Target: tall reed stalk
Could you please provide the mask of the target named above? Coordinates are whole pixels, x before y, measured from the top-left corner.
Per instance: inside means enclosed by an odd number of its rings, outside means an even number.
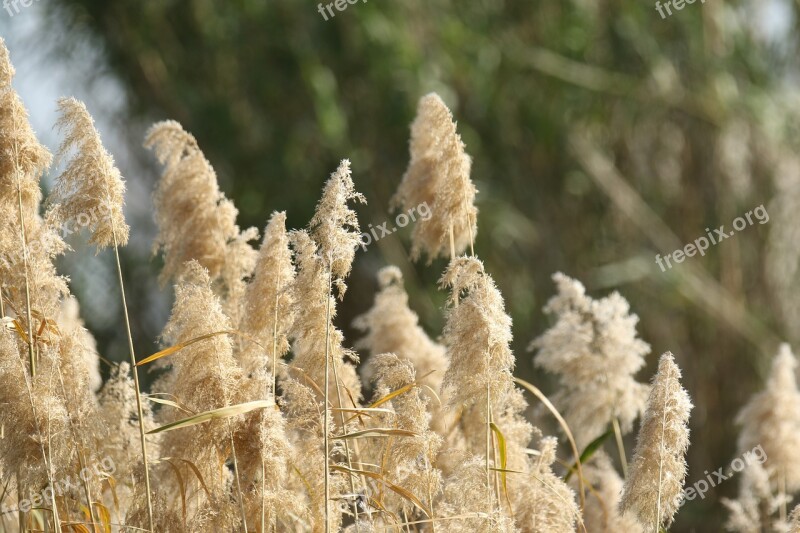
[[[14,171],[16,179],[17,193],[18,215],[20,227],[20,235],[22,251],[25,282],[26,312],[29,356],[30,371],[33,378],[36,376],[36,361],[34,344],[30,290],[28,250],[26,228],[24,218],[22,197],[21,180],[19,165],[19,148],[15,138],[13,145]],[[13,128],[16,132],[16,113],[13,113]]]
[[[118,250],[118,246],[116,232],[113,230],[114,248],[114,253],[122,302],[129,352],[131,367],[134,379],[141,448],[144,475],[149,526],[151,533],[155,533],[150,479],[146,438],[146,433],[144,425],[144,418],[141,397],[137,363],[134,348],[123,279],[121,263]]]
[[[324,414],[324,421],[323,434],[325,454],[324,469],[325,481],[324,479],[325,507],[325,532],[330,533],[330,512],[329,508],[330,494],[330,466],[329,462],[330,454],[329,432],[330,416],[329,394],[330,352],[330,328],[331,302],[330,304],[332,285],[332,272],[329,267],[328,275],[328,292],[326,296],[326,329],[325,352]]]

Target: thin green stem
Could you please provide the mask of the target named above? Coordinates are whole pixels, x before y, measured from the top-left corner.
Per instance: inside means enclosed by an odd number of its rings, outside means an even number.
[[[149,472],[148,455],[143,411],[141,398],[139,377],[132,337],[130,322],[127,305],[120,258],[118,250],[118,245],[115,231],[112,227],[114,242],[114,252],[122,301],[127,337],[131,367],[134,379],[135,391],[139,426],[141,447],[144,471],[145,487],[148,512],[149,527],[151,532],[155,533],[151,489]]]
[[[612,420],[613,427],[618,450],[620,458],[621,466],[624,478],[627,479],[628,474],[628,470],[627,459],[623,440],[618,418],[614,417]]]
[[[781,494],[781,505],[779,511],[780,523],[785,523],[787,519],[787,509],[786,486],[786,477],[785,470],[782,470],[780,474]]]

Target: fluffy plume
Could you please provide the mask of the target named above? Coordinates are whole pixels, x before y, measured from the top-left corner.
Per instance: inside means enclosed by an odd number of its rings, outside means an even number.
[[[30,125],[27,112],[19,96],[12,87],[14,72],[5,43],[0,38],[0,211],[4,213],[4,220],[0,227],[0,285],[11,288],[37,287],[32,296],[31,308],[37,310],[41,316],[54,320],[58,312],[60,298],[67,292],[65,280],[58,276],[53,265],[53,259],[64,251],[65,245],[56,232],[39,216],[41,196],[39,181],[43,172],[49,167],[52,157],[45,147],[39,143]],[[23,324],[23,329],[27,329],[25,290],[16,290],[8,292],[9,306]],[[21,210],[18,201],[21,196]],[[31,324],[32,329],[39,324]]]
[[[185,409],[197,413],[231,405],[242,378],[242,372],[233,356],[232,342],[227,335],[217,335],[186,347],[170,359],[172,365],[171,376],[164,382],[170,385],[169,392],[174,395]],[[229,499],[228,491],[231,480],[222,474],[219,467],[227,461],[230,450],[230,434],[231,426],[227,420],[219,420],[171,432],[165,434],[162,447],[163,455],[193,462],[201,473],[210,494],[208,507],[199,509],[194,519],[197,524],[206,527],[220,523],[206,513],[224,512],[231,505],[223,503]],[[207,334],[230,329],[230,323],[212,289],[209,274],[199,263],[192,261],[182,269],[184,273],[175,289],[176,297],[171,316],[162,335],[163,341],[169,345],[185,342]],[[184,413],[166,407],[161,414],[162,422],[170,422],[185,417]],[[187,479],[192,479],[191,472],[187,471]]]
[[[738,442],[739,449],[743,452],[760,445],[768,458],[765,468],[770,472],[770,478],[773,488],[777,491],[781,485],[781,477],[785,480],[786,489],[790,494],[800,490],[800,465],[795,457],[800,446],[800,392],[797,387],[796,374],[797,361],[788,344],[782,344],[773,362],[764,391],[754,395],[737,417],[737,423],[742,426]]]
[[[357,246],[360,241],[360,230],[356,214],[348,205],[349,200],[366,203],[365,198],[355,190],[351,176],[350,161],[345,159],[326,183],[322,195],[310,224],[310,232],[313,239],[317,244],[320,257],[331,274],[339,292],[339,298],[343,297],[346,287],[343,280],[349,275]]]
[[[57,102],[60,115],[55,127],[67,134],[58,151],[58,159],[64,159],[74,150],[74,155],[64,170],[57,178],[49,201],[55,206],[59,221],[73,221],[76,227],[92,224],[90,241],[99,247],[124,246],[128,241],[130,230],[125,221],[123,212],[125,185],[120,172],[115,165],[113,158],[105,149],[90,114],[83,103],[73,98],[62,98]]]
[[[789,533],[800,533],[800,505],[797,505],[792,511],[789,518],[790,522],[790,526]]]
[[[769,515],[775,513],[781,504],[781,498],[773,495],[767,470],[760,463],[751,463],[743,470],[739,483],[739,496],[735,501],[723,497],[722,502],[729,512],[726,529],[738,533],[761,533],[763,530],[762,526],[769,521]]]
[[[552,400],[568,422],[578,444],[582,448],[605,432],[609,424],[614,418],[618,419],[623,433],[631,432],[634,420],[643,412],[649,389],[647,385],[639,383],[633,377],[645,364],[644,357],[650,350],[649,345],[637,338],[635,328],[639,318],[634,314],[630,314],[628,302],[616,292],[605,298],[595,300],[586,295],[584,286],[578,281],[557,272],[553,277],[559,291],[546,305],[545,312],[558,318],[554,326],[531,343],[530,348],[538,350],[534,362],[539,367],[558,375],[561,388]]]
[[[648,528],[658,529],[661,525],[669,525],[681,503],[683,482],[687,471],[685,455],[689,445],[688,421],[692,405],[688,394],[682,387],[680,382],[681,372],[670,352],[666,352],[660,359],[658,371],[654,379],[637,439],[636,446],[620,504],[622,512],[630,511]]]
[[[240,299],[244,292],[244,279],[252,273],[258,253],[247,243],[259,235],[254,227],[242,232],[236,224],[237,208],[219,189],[215,171],[200,149],[194,137],[174,121],[165,121],[153,125],[146,138],[145,147],[153,149],[158,160],[165,168],[154,195],[155,212],[158,234],[154,244],[154,251],[163,250],[165,263],[160,278],[162,283],[180,277],[188,260],[195,260],[208,270],[216,292],[222,299],[226,314],[237,324]]]
[[[445,348],[432,340],[419,325],[419,318],[408,306],[408,296],[403,287],[403,278],[400,269],[390,265],[380,270],[378,274],[379,291],[376,295],[372,308],[354,320],[353,326],[367,334],[355,344],[357,348],[367,349],[372,357],[365,365],[363,374],[366,379],[372,379],[374,372],[375,356],[384,353],[393,353],[412,364],[418,375],[423,376],[433,372],[423,382],[438,390],[448,363],[445,354]]]
[[[355,192],[350,174],[349,161],[344,160],[326,183],[315,213],[310,224],[310,232],[300,231],[293,233],[292,242],[295,253],[298,272],[295,282],[296,311],[291,333],[295,358],[291,366],[304,370],[321,388],[325,382],[325,352],[329,353],[333,369],[329,378],[335,380],[334,373],[338,373],[339,382],[332,382],[332,390],[336,391],[336,404],[345,404],[339,399],[342,395],[342,385],[356,400],[360,400],[361,388],[354,366],[344,361],[346,357],[357,361],[356,353],[343,347],[343,334],[332,325],[336,310],[336,303],[332,293],[332,285],[337,284],[339,296],[343,296],[346,289],[344,278],[349,274],[359,238],[358,222],[355,213],[347,206],[350,200],[363,201],[363,197]]]
[[[128,509],[131,505],[135,486],[142,482],[142,468],[140,454],[140,438],[135,390],[128,363],[123,362],[113,368],[110,377],[98,395],[99,407],[98,413],[108,431],[103,440],[103,454],[113,462],[115,470],[114,477],[117,481],[116,496],[122,509]],[[143,402],[142,406],[146,430],[152,430],[155,426],[149,402]],[[159,440],[156,436],[149,436],[150,461],[156,460]]]
[[[447,347],[450,364],[444,378],[444,389],[448,392],[451,405],[458,406],[462,405],[469,406],[476,402],[480,405],[486,401],[487,387],[491,390],[491,405],[501,405],[513,387],[512,372],[515,361],[509,346],[512,338],[510,317],[505,313],[503,298],[491,278],[484,270],[483,264],[476,258],[460,257],[451,262],[440,281],[440,286],[451,290],[443,335],[444,342]],[[485,416],[485,406],[482,412]]]
[[[386,426],[414,432],[416,436],[391,440],[383,450],[382,462],[387,479],[416,495],[430,508],[441,489],[441,474],[434,466],[442,441],[441,437],[429,429],[430,415],[427,410],[429,400],[422,396],[418,387],[398,396],[390,402],[394,413],[383,418]],[[415,372],[410,362],[399,359],[395,354],[381,354],[374,358],[376,386],[375,398],[382,398],[415,382]],[[390,497],[395,504],[389,507],[408,516],[416,516],[417,510],[408,500]]]
[[[16,212],[17,191],[19,186],[22,192],[24,207],[29,209],[41,200],[41,192],[38,179],[50,165],[52,158],[47,149],[38,142],[28,120],[28,114],[19,96],[11,85],[16,71],[10,61],[9,53],[4,41],[0,38],[0,156],[0,202],[14,207],[14,211],[7,212]]]
[[[621,513],[618,508],[624,482],[614,468],[609,457],[600,451],[593,456],[591,464],[583,466],[583,471],[587,481],[596,489],[588,495],[583,515],[587,533],[615,533],[619,532],[632,533],[646,533],[644,529],[632,515]]]
[[[340,383],[358,400],[361,394],[361,386],[354,366],[345,359],[357,360],[356,353],[343,347],[344,336],[333,324],[336,312],[336,302],[330,291],[328,272],[314,242],[306,231],[297,231],[292,233],[292,241],[298,269],[294,290],[296,299],[294,319],[290,334],[294,356],[291,366],[296,369],[300,369],[322,389],[325,382],[325,365],[326,339],[328,339],[329,355],[337,369]],[[337,383],[331,380],[331,390],[337,391]],[[333,397],[331,402],[339,406],[338,397]],[[349,407],[349,402],[345,402],[343,397],[343,404]],[[335,379],[331,370],[330,380]],[[328,318],[328,305],[331,311]]]
[[[289,351],[288,332],[293,320],[294,300],[292,289],[296,273],[292,261],[292,255],[285,226],[286,220],[286,212],[276,212],[272,216],[266,228],[255,269],[253,278],[247,286],[243,300],[243,308],[240,329],[260,343],[246,341],[240,360],[246,372],[251,373],[259,369],[269,368],[271,373],[273,358],[279,359]]]
[[[445,481],[441,503],[437,509],[437,516],[453,517],[436,526],[437,531],[443,531],[447,533],[473,533],[477,531],[484,532],[513,533],[517,531],[513,520],[497,508],[490,513],[486,513],[482,516],[475,516],[475,509],[485,509],[487,489],[483,458],[461,453],[456,453],[453,459],[456,465],[452,473]],[[472,516],[468,518],[452,519],[465,516]]]
[[[254,518],[248,522],[248,530],[259,531],[263,505],[265,525],[272,524],[280,517],[302,512],[298,502],[286,488],[291,454],[290,444],[286,432],[286,422],[277,404],[271,408],[260,409],[246,414],[241,429],[237,432],[235,440],[242,488],[245,495],[246,515]],[[247,381],[241,393],[241,402],[250,401],[257,398],[273,398],[269,392],[272,386],[272,374],[262,367]]]
[[[325,455],[323,445],[323,406],[317,401],[317,396],[312,389],[292,379],[288,379],[283,384],[284,392],[281,403],[287,418],[287,428],[292,444],[292,463],[296,469],[292,485],[296,500],[302,503],[302,507],[305,511],[302,518],[308,525],[308,529],[315,532],[324,530],[325,523],[324,460]],[[337,531],[341,528],[342,510],[339,503],[347,488],[346,480],[340,472],[332,471],[330,476],[331,490],[331,500],[327,503],[330,515],[330,531]],[[333,456],[341,457],[344,453],[340,441],[335,441],[331,450]],[[293,520],[286,525],[296,525]],[[328,433],[332,432],[332,427],[328,427]]]
[[[0,330],[0,405],[5,406],[2,411],[2,424],[13,431],[6,431],[4,439],[0,440],[0,467],[4,472],[17,473],[24,488],[40,486],[45,486],[48,481],[47,463],[44,459],[45,449],[48,445],[48,436],[56,432],[67,431],[68,416],[62,402],[51,392],[56,385],[52,381],[52,375],[46,376],[41,372],[34,381],[28,375],[18,344],[7,329],[3,326]]]
[[[477,192],[470,178],[471,159],[465,152],[465,146],[456,130],[451,112],[437,94],[432,93],[423,97],[418,104],[417,115],[411,127],[410,163],[392,203],[407,211],[423,204],[428,205],[433,215],[429,220],[421,220],[416,223],[412,236],[412,256],[417,259],[424,250],[431,260],[441,255],[446,257],[450,252],[449,238],[452,229],[456,254],[461,254],[473,240],[477,232],[477,210],[473,203]]]
[[[521,531],[534,531],[538,533],[560,533],[574,530],[579,514],[574,492],[562,480],[552,472],[551,467],[556,458],[557,440],[552,437],[542,438],[539,446],[540,455],[535,461],[530,473],[524,475],[526,479],[518,488],[521,492],[518,499],[516,522]]]
[[[52,160],[49,152],[37,141],[21,99],[11,85],[14,72],[5,43],[0,39],[0,209],[5,215],[0,231],[0,292],[5,310],[4,327],[12,319],[18,325],[14,334],[3,327],[0,336],[0,404],[5,406],[0,412],[0,424],[5,428],[5,436],[0,441],[0,471],[16,475],[18,494],[39,490],[57,475],[74,475],[75,447],[61,382],[62,356],[70,353],[55,324],[62,298],[68,294],[65,280],[56,274],[53,261],[66,247],[52,227],[39,215],[41,196],[39,179]],[[84,390],[73,391],[80,401],[74,409],[80,411],[90,403],[87,385]],[[35,376],[31,362],[35,363],[38,370]],[[74,338],[67,331],[65,337],[69,340]]]
[[[367,334],[356,343],[356,348],[369,350],[370,356],[363,367],[362,374],[365,380],[371,380],[375,372],[376,355],[386,353],[394,353],[401,359],[409,361],[413,366],[420,384],[429,385],[435,392],[440,390],[448,363],[443,346],[431,340],[419,324],[418,316],[408,306],[408,296],[403,287],[402,272],[396,267],[390,266],[382,269],[378,274],[379,291],[375,297],[373,307],[368,311],[354,320],[353,326]],[[445,432],[449,418],[436,402],[429,406],[433,415],[433,427],[438,431]]]
[[[59,331],[74,331],[78,336],[78,354],[82,355],[82,358],[87,375],[89,387],[91,391],[97,391],[102,386],[102,378],[100,374],[99,361],[100,363],[96,341],[92,334],[86,329],[83,321],[80,316],[80,307],[76,298],[70,295],[61,302],[61,310],[57,319]]]

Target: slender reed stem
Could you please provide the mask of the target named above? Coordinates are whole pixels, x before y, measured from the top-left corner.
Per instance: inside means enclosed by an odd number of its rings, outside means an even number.
[[[781,493],[781,503],[779,511],[780,523],[785,523],[787,519],[787,512],[786,485],[786,477],[785,472],[786,471],[782,470],[780,475]]]
[[[662,494],[664,462],[663,457],[665,448],[665,444],[667,416],[666,404],[663,410],[661,432],[661,439],[659,447],[659,465],[658,488],[656,511],[654,529],[654,533],[659,533],[661,521],[661,498]]]
[[[432,491],[431,483],[432,471],[431,473],[432,468],[430,460],[428,456],[428,451],[426,451],[426,458],[425,456],[428,483],[427,484],[428,499],[428,503],[431,514],[431,533],[435,533],[436,529],[435,528],[435,516],[434,501]]]
[[[74,421],[69,407],[70,403],[67,397],[65,383],[64,385],[63,374],[59,363],[56,367],[58,374],[59,381],[61,388],[61,392],[67,407],[67,414],[70,428],[74,442],[78,447],[80,442],[76,430]],[[92,528],[92,531],[95,531],[97,522],[95,516],[90,487],[87,480],[79,475],[82,483],[88,506]],[[79,472],[83,471],[86,465],[83,450],[78,449],[78,456]]]
[[[47,427],[47,454],[45,457],[45,464],[48,468],[48,473],[51,487],[55,488],[55,471],[53,466],[52,449],[52,433],[50,424],[51,420],[50,413],[48,410]],[[58,514],[57,503],[54,492],[53,497],[53,513],[56,531],[61,531],[60,523],[60,519]],[[52,378],[53,374],[51,371],[50,379],[48,383],[48,396],[52,390]],[[43,456],[45,455],[43,443],[41,445]],[[65,510],[68,516],[69,510],[65,506]]]
[[[621,464],[623,474],[623,478],[627,479],[628,474],[628,470],[627,459],[623,440],[618,418],[614,417],[612,420],[613,427]]]
[[[280,287],[279,282],[276,288],[276,293],[274,309],[273,332],[272,355],[272,395],[277,405],[276,395],[277,383],[276,367],[277,361],[277,340],[278,318],[278,311],[279,295],[277,289]]]
[[[491,470],[490,465],[490,454],[492,451],[491,417],[491,390],[489,370],[490,366],[489,355],[488,349],[486,352],[486,377],[487,381],[486,394],[486,423],[485,428],[486,432],[485,437],[485,462],[487,493],[487,504],[489,516],[494,508],[494,504],[492,496]]]
[[[233,459],[234,473],[236,481],[238,496],[240,504],[240,510],[242,515],[243,527],[244,533],[248,533],[246,510],[245,510],[243,493],[241,486],[238,464],[235,445],[233,435],[233,430],[229,422],[229,430],[231,449]]]
[[[30,369],[33,378],[36,374],[36,360],[34,350],[34,345],[31,304],[29,274],[29,266],[26,227],[24,221],[22,200],[21,181],[19,174],[19,169],[15,162],[18,160],[17,147],[15,142],[14,147],[15,171],[17,180],[18,215],[19,219],[25,281],[26,310],[27,320],[29,359]]]
[[[277,389],[277,377],[276,373],[277,357],[277,341],[278,319],[279,290],[280,288],[280,277],[279,275],[276,284],[276,293],[274,305],[273,328],[272,357],[272,378],[271,389],[273,399],[277,407],[276,391]],[[263,456],[261,462],[261,533],[265,533],[265,509],[266,505],[265,498],[265,468]]]
[[[340,408],[343,406],[336,362],[332,360],[332,365],[336,387],[337,401]],[[350,449],[346,438],[344,442],[346,456],[349,470],[352,470],[352,461],[350,455]],[[355,500],[353,504],[354,515],[356,522],[356,531],[359,531],[358,519],[359,521],[358,504]],[[345,419],[344,412],[340,410],[339,412],[342,431],[346,431]],[[348,476],[352,494],[356,493],[354,480],[352,475]]]
[[[18,359],[20,363],[20,367],[27,390],[36,432],[39,436],[40,448],[43,460],[47,469],[48,477],[48,481],[51,487],[55,487],[54,482],[54,475],[52,465],[52,457],[48,458],[48,454],[45,450],[44,440],[44,436],[39,425],[38,419],[34,402],[32,384],[26,371],[25,366],[21,359]],[[54,496],[52,509],[54,524],[56,531],[61,531],[61,526],[56,502]],[[25,531],[24,519],[22,511],[19,511],[21,531]],[[48,427],[48,450],[51,450],[50,439],[50,432]],[[18,497],[20,494],[21,486],[19,482],[19,476],[17,472],[18,490]],[[48,417],[48,425],[49,427],[49,415]]]
[[[449,226],[449,237],[450,251],[451,261],[455,260],[456,255],[455,250],[454,236],[454,232],[452,222]]]
[[[8,488],[11,483],[12,477],[8,476],[3,489],[2,493],[0,493],[0,507],[2,507],[8,493],[9,495]],[[0,530],[5,530],[6,524],[6,513],[0,513]]]
[[[260,533],[266,533],[265,522],[265,466],[263,456],[261,459],[261,520],[260,522],[261,526]]]
[[[17,480],[17,486],[18,512],[18,517],[19,523],[20,533],[24,533],[26,531],[25,514],[21,511],[22,503],[22,488],[19,474],[18,470],[16,474]]]
[[[138,371],[133,343],[122,272],[121,263],[118,250],[118,245],[115,231],[112,229],[114,240],[114,251],[120,288],[128,343],[131,368],[134,380],[140,436],[144,473],[146,496],[148,511],[149,526],[151,533],[155,533],[151,490],[150,481],[146,437]]]
[[[330,417],[329,394],[329,357],[330,317],[331,311],[330,306],[332,279],[332,273],[329,268],[328,291],[326,305],[326,334],[325,357],[324,409],[323,436],[325,452],[324,469],[325,480],[324,478],[325,532],[330,533],[330,510],[329,506],[330,496],[330,469],[329,458],[330,454],[329,431]]]

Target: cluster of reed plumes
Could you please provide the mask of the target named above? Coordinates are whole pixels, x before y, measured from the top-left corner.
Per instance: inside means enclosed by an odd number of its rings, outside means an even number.
[[[129,325],[118,249],[127,243],[130,230],[123,217],[124,181],[96,131],[85,105],[73,99],[60,99],[58,127],[65,137],[57,155],[63,169],[43,207],[39,179],[52,163],[50,154],[36,139],[20,99],[11,86],[13,71],[5,45],[0,46],[0,258],[0,315],[0,531],[149,531],[157,533],[231,531],[395,531],[654,532],[669,526],[681,504],[691,404],[672,354],[663,354],[651,386],[634,380],[651,348],[635,334],[637,320],[620,294],[592,300],[578,281],[556,274],[557,295],[545,306],[555,324],[531,343],[537,366],[558,376],[562,386],[551,402],[534,385],[515,378],[510,319],[499,291],[472,247],[478,228],[470,161],[449,110],[436,94],[423,97],[411,130],[411,161],[393,202],[401,209],[427,202],[434,216],[414,226],[412,257],[450,257],[439,286],[448,293],[445,328],[438,343],[426,334],[409,305],[399,268],[381,269],[374,306],[354,323],[365,335],[353,345],[370,355],[358,371],[358,358],[333,323],[359,243],[359,225],[351,204],[365,199],[355,190],[347,160],[329,177],[309,227],[288,232],[285,212],[271,215],[258,250],[251,245],[259,232],[237,226],[235,205],[220,192],[214,171],[192,135],[172,120],[154,125],[144,141],[165,169],[153,198],[159,232],[153,249],[163,254],[162,282],[175,285],[175,304],[161,337],[165,349],[148,357],[136,357]],[[95,343],[83,325],[66,279],[57,274],[53,260],[68,249],[57,233],[60,223],[90,216],[90,243],[115,255],[131,362],[120,363],[101,387]],[[771,461],[747,474],[741,501],[729,502],[737,520],[761,522],[781,507],[784,525],[787,495],[800,488],[800,474],[789,452],[800,434],[791,421],[800,418],[800,398],[794,381],[777,371],[770,389],[743,412],[743,448],[762,443]],[[556,437],[544,435],[526,420],[527,393],[559,422],[567,455],[559,458]],[[138,384],[140,367],[159,368],[160,378],[146,395]],[[641,417],[636,448],[628,465],[622,437],[631,431]],[[608,436],[617,443],[618,459],[598,449]],[[775,364],[793,371],[794,359],[786,347]],[[795,410],[778,414],[775,407],[789,401]]]

